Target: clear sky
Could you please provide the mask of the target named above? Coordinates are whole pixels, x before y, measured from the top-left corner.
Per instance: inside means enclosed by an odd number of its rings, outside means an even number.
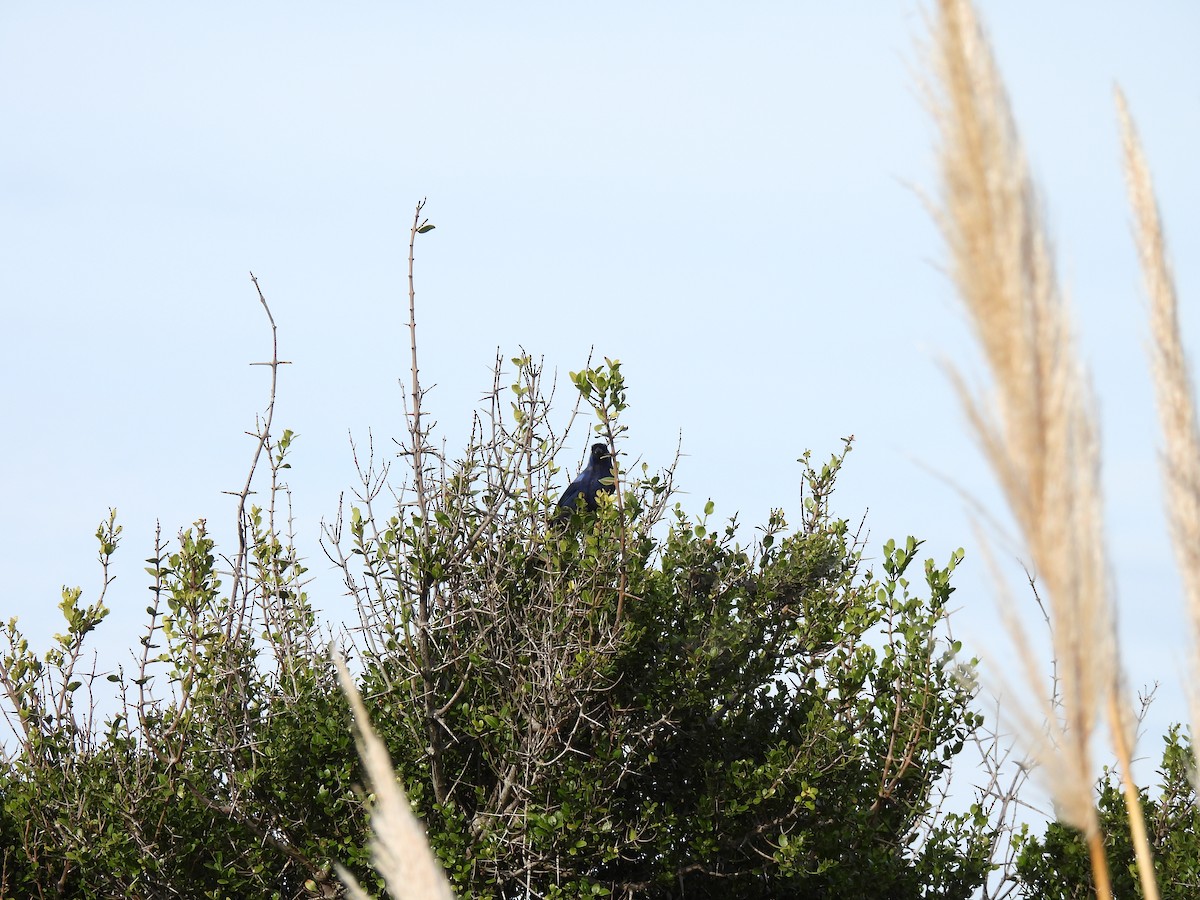
[[[916,2],[640,3],[213,3],[67,3],[0,6],[0,371],[4,438],[0,443],[0,616],[16,615],[41,647],[56,627],[60,586],[98,587],[94,527],[114,505],[126,530],[109,599],[115,612],[97,636],[104,666],[118,660],[140,631],[156,519],[169,535],[203,516],[225,540],[253,444],[245,435],[265,399],[269,334],[247,273],[255,271],[274,309],[284,359],[277,424],[299,432],[291,475],[300,545],[311,561],[313,600],[334,619],[347,609],[340,585],[316,545],[319,524],[354,481],[347,434],[397,435],[402,427],[398,378],[406,374],[404,246],[414,203],[424,196],[436,230],[421,240],[418,269],[423,379],[451,449],[461,443],[497,347],[510,356],[522,346],[562,373],[582,367],[589,351],[622,360],[631,386],[627,451],[665,465],[682,433],[681,502],[696,513],[711,496],[721,513],[760,523],[773,505],[797,510],[801,451],[824,456],[858,436],[834,508],[852,520],[868,509],[872,546],[913,533],[940,562],[964,545],[956,632],[996,668],[1006,666],[965,490],[994,511],[998,501],[941,367],[942,359],[979,373],[920,191],[935,191],[932,127],[920,101],[922,6]],[[981,2],[1046,206],[1102,407],[1111,558],[1120,596],[1124,653],[1134,686],[1163,681],[1143,752],[1155,753],[1166,720],[1181,718],[1185,649],[1178,585],[1162,521],[1152,397],[1144,361],[1146,329],[1118,154],[1112,84],[1125,88],[1157,181],[1193,350],[1200,345],[1200,53],[1200,7],[1188,0],[1147,2]],[[565,466],[573,469],[588,437],[578,430]]]

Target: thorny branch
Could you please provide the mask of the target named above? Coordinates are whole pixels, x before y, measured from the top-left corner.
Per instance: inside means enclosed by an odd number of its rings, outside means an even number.
[[[252,492],[252,484],[262,453],[268,446],[270,440],[277,392],[279,366],[292,363],[279,359],[277,326],[256,276],[251,271],[250,276],[260,302],[268,318],[272,335],[272,357],[270,361],[249,364],[270,366],[271,376],[267,407],[261,419],[257,423],[257,432],[250,435],[257,440],[245,482],[241,490],[234,495],[238,498],[237,520],[238,552],[232,567],[234,576],[231,597],[232,610],[239,610],[238,595],[240,591],[244,599],[248,591],[247,557],[249,524],[246,509],[247,500]],[[236,618],[238,632],[244,626],[245,609]],[[233,637],[235,617],[231,615],[227,637]]]

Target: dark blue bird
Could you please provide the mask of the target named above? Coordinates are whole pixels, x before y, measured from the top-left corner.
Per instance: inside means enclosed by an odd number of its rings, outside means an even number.
[[[578,498],[582,495],[588,510],[594,511],[597,507],[597,493],[601,491],[611,493],[614,489],[613,461],[607,444],[597,442],[591,447],[589,463],[567,488],[558,502],[558,511],[555,519],[563,520],[569,518],[571,511],[576,509]],[[609,483],[603,483],[606,478]]]

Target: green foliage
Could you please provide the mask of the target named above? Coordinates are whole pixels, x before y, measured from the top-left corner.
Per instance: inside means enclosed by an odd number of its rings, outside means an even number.
[[[830,497],[850,444],[818,468],[803,456],[804,502],[794,531],[778,510],[745,547],[736,520],[714,524],[712,500],[697,519],[671,503],[672,472],[619,466],[615,495],[564,528],[553,523],[558,451],[536,364],[522,355],[512,385],[495,389],[490,415],[457,462],[442,461],[422,432],[412,433],[400,456],[413,464],[392,503],[386,469],[366,458],[358,501],[328,527],[323,542],[356,605],[359,623],[344,637],[372,717],[457,892],[471,897],[969,897],[987,874],[993,828],[981,813],[944,817],[930,803],[933,789],[981,721],[970,708],[973,679],[943,627],[960,550],[943,565],[918,559],[920,541],[888,542],[873,569],[848,524],[830,513]],[[77,589],[63,592],[64,634],[38,656],[12,620],[0,630],[6,645],[0,682],[16,745],[0,774],[0,896],[336,897],[335,861],[381,889],[367,867],[367,810],[350,725],[305,586],[306,569],[273,513],[293,433],[275,442],[263,431],[270,476],[267,506],[240,509],[238,552],[223,565],[203,520],[147,560],[152,598],[132,671],[79,674],[86,639],[107,615],[103,592],[89,605]],[[617,361],[572,375],[603,436],[619,449],[628,392]],[[120,535],[114,514],[98,533],[104,576]],[[111,682],[118,710],[98,722],[90,697]]]
[[[357,765],[348,715],[322,648],[314,644],[313,612],[300,585],[305,569],[260,510],[252,508],[244,518],[247,552],[226,588],[219,576],[215,546],[202,521],[181,533],[174,551],[159,542],[146,570],[152,579],[147,628],[135,656],[135,672],[79,673],[84,638],[108,615],[103,595],[84,607],[79,589],[64,590],[61,607],[67,628],[48,652],[36,655],[12,619],[0,628],[6,649],[0,662],[0,682],[17,745],[0,774],[0,897],[287,897],[332,894],[338,886],[329,873],[335,859],[366,875],[365,814],[353,788]],[[81,710],[75,697],[89,697],[105,684],[116,689],[116,710],[99,726],[91,703]],[[113,513],[98,533],[105,576],[120,533]],[[272,475],[282,469],[291,434],[287,432],[271,455]]]
[[[476,444],[436,490],[413,486],[433,501],[378,520],[365,507],[351,510],[348,552],[337,554],[366,621],[381,626],[386,639],[361,642],[365,695],[385,698],[372,713],[457,890],[479,897],[629,895],[652,897],[970,896],[989,866],[986,817],[937,818],[929,792],[978,725],[963,670],[942,630],[958,551],[943,568],[926,560],[922,591],[908,581],[920,542],[886,545],[879,578],[867,568],[847,523],[828,514],[829,497],[848,447],[818,470],[804,457],[805,502],[801,527],[790,535],[782,512],[774,512],[753,547],[740,546],[736,521],[713,527],[711,500],[698,520],[676,507],[665,516],[671,472],[621,477],[615,498],[565,532],[546,526],[552,468],[529,447],[549,447],[536,414],[537,371],[526,356],[516,360],[515,414]],[[626,391],[617,362],[571,375],[605,437],[620,435]]]
[[[1174,725],[1165,736],[1157,797],[1143,788],[1140,792],[1162,900],[1190,900],[1200,894],[1200,813],[1195,786],[1190,777],[1193,757],[1191,741]],[[1088,853],[1081,833],[1058,822],[1051,822],[1039,838],[1026,825],[1016,839],[1018,847],[1017,874],[1028,897],[1049,900],[1073,900],[1095,896]],[[1144,897],[1135,866],[1128,815],[1118,774],[1108,770],[1097,786],[1097,801],[1115,897]]]

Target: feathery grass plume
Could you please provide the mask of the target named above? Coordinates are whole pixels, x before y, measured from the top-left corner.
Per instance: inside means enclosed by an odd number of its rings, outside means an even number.
[[[357,727],[357,745],[376,801],[371,813],[373,863],[384,878],[390,895],[397,900],[453,900],[453,894],[440,864],[430,849],[421,823],[412,813],[403,790],[398,783],[385,746],[372,729],[362,699],[340,654],[335,652],[334,658],[342,688],[351,706]],[[350,873],[338,865],[337,870],[352,900],[367,900],[367,896]]]
[[[1200,434],[1197,427],[1195,403],[1178,321],[1176,289],[1167,256],[1165,239],[1150,172],[1123,93],[1116,87],[1115,98],[1121,130],[1124,169],[1135,222],[1134,235],[1150,308],[1151,340],[1149,350],[1163,438],[1163,479],[1171,534],[1192,627],[1194,666],[1200,664]],[[1140,809],[1140,798],[1126,786],[1126,803],[1130,810],[1135,847],[1139,852],[1139,872],[1147,871],[1150,850]],[[1194,688],[1189,693],[1194,724],[1200,724],[1200,700]],[[1148,899],[1157,900],[1157,894],[1143,888]]]
[[[1179,326],[1177,297],[1158,206],[1146,159],[1123,93],[1117,88],[1115,94],[1123,145],[1123,160],[1131,206],[1134,214],[1134,235],[1149,305],[1151,333],[1150,353],[1163,440],[1162,471],[1170,529],[1192,629],[1196,681],[1200,681],[1200,431],[1197,424],[1195,399]],[[1200,697],[1193,688],[1191,696],[1193,727],[1200,730]]]
[[[1042,223],[1041,209],[997,67],[974,11],[967,0],[939,0],[932,50],[939,83],[933,101],[939,131],[943,197],[935,215],[950,249],[949,267],[992,375],[993,389],[987,397],[973,394],[959,375],[954,377],[970,422],[1001,485],[1050,606],[1060,702],[1045,696],[1038,664],[1018,626],[1013,632],[1036,709],[1023,708],[1024,735],[1036,760],[1044,765],[1059,817],[1087,835],[1098,895],[1110,896],[1107,868],[1092,791],[1093,773],[1088,746],[1104,701],[1120,697],[1115,632],[1104,549],[1098,446],[1090,386],[1076,355],[1066,300],[1058,286],[1050,244]],[[1128,717],[1117,715],[1113,725],[1125,730]]]

